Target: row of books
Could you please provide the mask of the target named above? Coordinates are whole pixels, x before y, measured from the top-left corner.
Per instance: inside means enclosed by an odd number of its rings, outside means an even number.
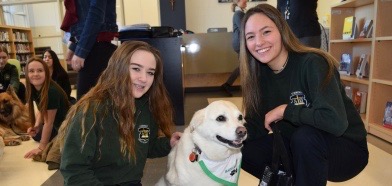
[[[342,38],[345,39],[367,38],[371,38],[372,37],[373,27],[373,20],[365,20],[363,27],[359,31],[358,24],[356,21],[356,17],[354,16],[349,16],[344,19],[343,32]]]
[[[363,91],[359,91],[358,89],[350,87],[351,86],[346,86],[345,89],[346,95],[352,100],[357,111],[361,114],[367,113],[366,112],[367,96],[367,92]],[[387,101],[384,114],[383,121],[383,126],[392,129],[392,101]]]
[[[358,113],[362,114],[366,113],[367,97],[367,92],[358,90],[359,89],[355,88],[349,86],[345,86],[345,92],[348,97],[353,101],[355,107],[358,112]],[[392,101],[387,101],[386,104],[383,120],[383,126],[392,129]]]
[[[368,54],[361,54],[361,55],[357,61],[354,61],[351,54],[345,53],[343,53],[341,57],[339,69],[339,73],[342,75],[355,75],[360,78],[364,78],[369,76],[370,60],[370,55]]]

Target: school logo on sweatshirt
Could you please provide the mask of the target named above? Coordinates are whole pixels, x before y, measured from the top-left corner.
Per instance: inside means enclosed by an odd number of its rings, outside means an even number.
[[[302,105],[308,107],[309,107],[309,104],[306,98],[304,93],[300,91],[294,91],[296,92],[292,92],[290,98],[292,104],[297,105]]]
[[[150,129],[149,129],[148,125],[140,125],[138,129],[139,135],[138,140],[142,143],[147,143],[149,140],[150,133]]]

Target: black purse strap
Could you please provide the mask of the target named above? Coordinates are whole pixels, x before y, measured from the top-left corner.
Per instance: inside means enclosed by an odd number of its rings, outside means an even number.
[[[288,153],[284,144],[284,142],[279,129],[276,123],[271,125],[274,137],[273,144],[273,150],[272,167],[272,171],[276,173],[278,172],[279,168],[280,160],[281,160],[285,171],[287,175],[292,175],[292,168],[290,159],[291,159],[289,154]]]

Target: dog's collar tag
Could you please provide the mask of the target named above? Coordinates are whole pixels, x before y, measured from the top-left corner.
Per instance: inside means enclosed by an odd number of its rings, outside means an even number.
[[[189,160],[192,162],[194,162],[198,160],[198,154],[194,152],[191,152],[189,156]]]
[[[194,143],[195,146],[192,150],[192,151],[189,156],[189,160],[192,162],[198,161],[198,157],[200,153],[201,155],[201,151],[199,147],[195,144]]]

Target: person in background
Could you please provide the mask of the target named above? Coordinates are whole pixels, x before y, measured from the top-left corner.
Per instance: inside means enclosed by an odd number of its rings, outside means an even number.
[[[20,80],[19,74],[17,68],[13,65],[8,63],[9,58],[9,54],[7,48],[4,46],[0,46],[0,93],[5,92],[9,86],[12,86],[19,99],[20,99],[22,103],[26,104],[25,97],[25,88],[24,84],[21,83]]]
[[[59,136],[62,152],[60,170],[64,178],[64,185],[117,185],[140,186],[146,159],[167,156],[171,149],[178,141],[181,133],[177,132],[171,134],[171,128],[174,124],[173,117],[173,108],[163,82],[163,63],[159,53],[156,49],[144,42],[138,41],[128,41],[121,44],[111,57],[108,66],[99,79],[96,85],[71,108],[65,120]]]
[[[74,70],[78,71],[77,90],[77,99],[79,99],[95,85],[99,76],[106,67],[109,59],[112,54],[117,47],[110,42],[118,33],[118,27],[116,23],[116,0],[110,0],[105,1],[97,0],[85,0],[81,1],[71,0],[65,0],[67,11],[73,10],[70,23],[65,30],[69,27],[71,35],[70,44],[65,56],[67,63],[71,65]],[[68,2],[70,3],[72,7],[68,7]],[[68,19],[64,19],[66,22]]]
[[[273,143],[273,135],[267,133],[271,130],[271,125],[277,125],[281,132],[292,159],[294,173],[295,185],[326,185],[327,181],[340,182],[353,178],[364,169],[368,162],[369,155],[367,145],[365,126],[351,99],[346,96],[337,68],[338,62],[329,54],[319,49],[308,47],[300,43],[278,10],[269,4],[261,4],[248,10],[244,18],[243,31],[241,38],[240,66],[245,118],[249,137],[242,148],[242,169],[261,179],[266,165],[271,166]]]
[[[61,124],[65,117],[70,107],[68,97],[60,86],[51,79],[49,69],[46,63],[42,59],[35,57],[29,59],[26,65],[26,95],[30,120],[35,125],[27,130],[29,134],[34,140],[39,142],[38,147],[27,152],[24,157],[29,159],[41,154],[48,144],[57,134]],[[34,101],[36,104],[38,109],[37,114],[35,114],[34,105]]]
[[[320,48],[321,46],[321,30],[319,22],[318,23],[317,6],[318,0],[277,0],[277,8],[285,19],[296,36],[301,42],[303,44],[309,47]]]
[[[234,13],[232,18],[233,24],[232,45],[233,48],[236,53],[239,54],[240,48],[240,35],[241,29],[240,31],[242,19],[243,18],[245,14],[245,10],[247,6],[247,0],[233,0],[233,3],[231,8]],[[221,86],[226,93],[231,97],[232,95],[231,91],[231,87],[235,80],[238,78],[239,74],[239,67],[236,67],[224,84],[222,85]]]
[[[61,67],[60,61],[57,55],[53,50],[49,49],[47,49],[44,53],[43,59],[46,63],[48,66],[50,74],[50,76],[64,91],[68,97],[70,101],[75,99],[76,98],[71,98],[71,85],[69,79],[69,77],[67,73],[62,66]]]

